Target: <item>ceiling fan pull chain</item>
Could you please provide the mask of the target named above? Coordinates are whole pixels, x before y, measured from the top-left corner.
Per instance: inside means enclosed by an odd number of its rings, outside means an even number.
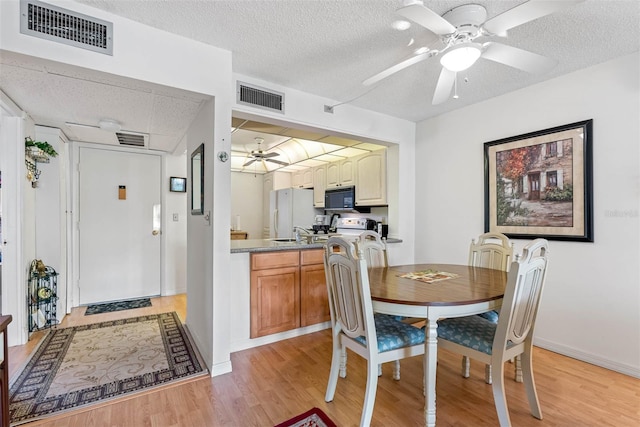
[[[458,99],[459,97],[457,91],[457,84],[458,78],[458,74],[456,71],[454,79],[454,93],[453,97],[454,99]]]

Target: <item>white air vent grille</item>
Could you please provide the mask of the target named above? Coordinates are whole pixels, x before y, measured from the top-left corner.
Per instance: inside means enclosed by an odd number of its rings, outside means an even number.
[[[134,147],[146,147],[147,145],[148,136],[144,134],[119,132],[116,132],[116,135],[120,144],[120,145]]]
[[[241,82],[237,82],[237,101],[239,104],[243,104],[279,112],[284,113],[284,94],[255,86],[250,86]]]
[[[113,55],[113,24],[109,22],[40,2],[36,0],[21,0],[20,33],[94,51],[110,55]]]

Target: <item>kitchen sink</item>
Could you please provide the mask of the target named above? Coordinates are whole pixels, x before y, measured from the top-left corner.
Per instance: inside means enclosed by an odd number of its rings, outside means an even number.
[[[276,242],[296,242],[296,239],[294,238],[272,238],[268,240],[270,240]]]

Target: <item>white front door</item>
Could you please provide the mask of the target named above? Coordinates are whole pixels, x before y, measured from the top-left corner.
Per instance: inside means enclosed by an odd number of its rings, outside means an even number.
[[[160,220],[161,184],[161,156],[155,155],[81,147],[79,153],[79,290],[80,304],[87,304],[159,295],[161,291],[160,262],[161,250]]]

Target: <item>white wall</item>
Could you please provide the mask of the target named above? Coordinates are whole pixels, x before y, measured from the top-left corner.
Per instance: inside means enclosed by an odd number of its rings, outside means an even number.
[[[164,158],[163,188],[164,198],[164,224],[163,228],[164,256],[165,261],[163,274],[164,278],[164,284],[163,295],[172,295],[187,292],[186,270],[187,256],[187,192],[169,192],[169,177],[187,177],[187,160],[185,154],[177,155],[168,154]],[[173,218],[177,214],[177,221]],[[189,178],[186,182],[189,186]]]
[[[46,141],[55,149],[58,155],[49,159],[49,163],[38,163],[37,167],[41,172],[40,178],[37,183],[37,187],[33,193],[35,197],[35,234],[36,258],[42,260],[46,265],[51,267],[58,273],[57,282],[57,294],[59,298],[57,304],[57,319],[61,321],[67,311],[67,220],[66,213],[67,209],[66,200],[66,152],[65,145],[66,139],[59,129],[40,126],[36,126],[36,133],[32,138],[38,141]]]
[[[238,172],[231,172],[231,226],[235,227],[235,219],[238,214],[240,218],[240,230],[248,232],[248,239],[258,239],[262,238],[263,217],[263,175]]]
[[[535,343],[546,348],[625,373],[640,377],[640,234],[639,120],[640,115],[639,58],[636,53],[455,111],[420,123],[417,129],[416,156],[420,165],[416,170],[416,219],[421,226],[416,228],[416,261],[441,261],[466,263],[469,240],[484,231],[483,143],[587,119],[593,119],[594,191],[594,243],[551,241],[548,276],[539,314]],[[519,252],[528,241],[518,240],[515,247]]]

